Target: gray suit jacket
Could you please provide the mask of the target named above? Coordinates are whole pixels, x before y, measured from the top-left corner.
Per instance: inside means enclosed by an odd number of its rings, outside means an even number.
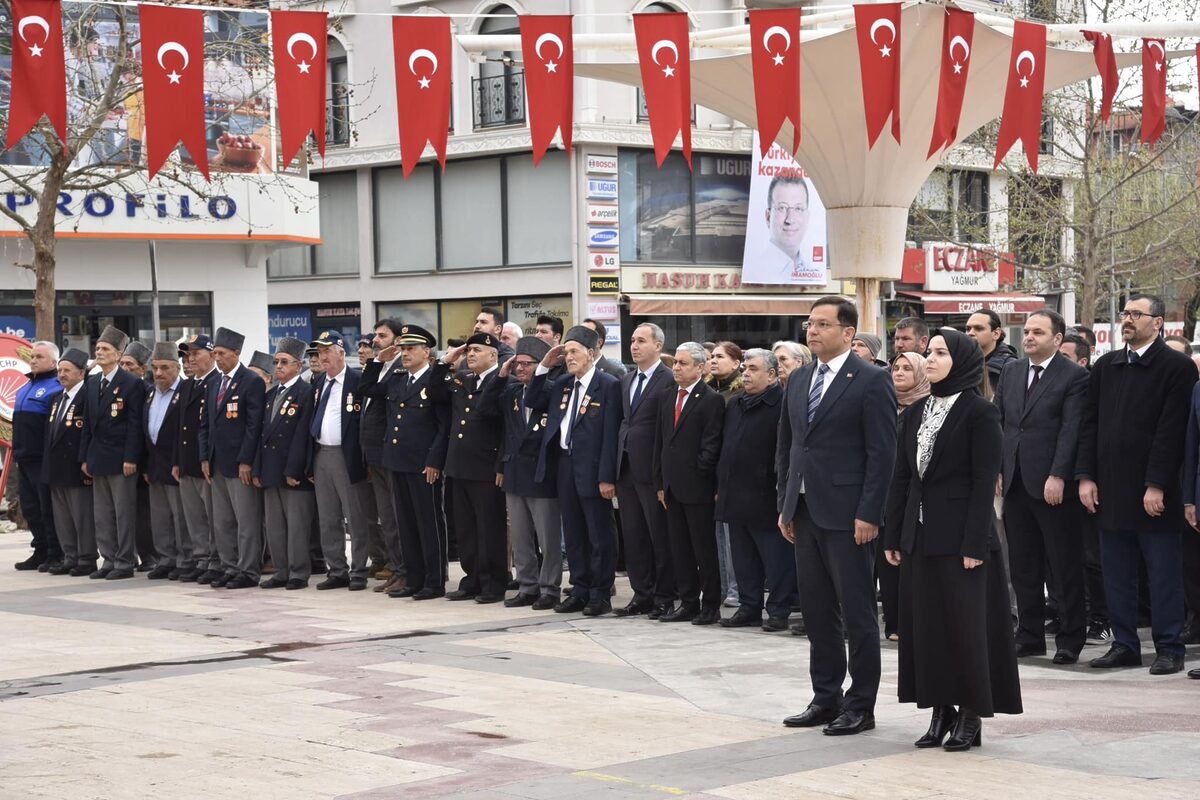
[[[1071,484],[1074,475],[1080,428],[1087,400],[1088,370],[1057,353],[1044,371],[1031,394],[1026,391],[1030,369],[1030,358],[1022,358],[1005,364],[995,388],[994,403],[1000,409],[1003,434],[1003,487],[1006,495],[1013,487],[1013,475],[1019,466],[1022,485],[1031,497],[1042,498],[1047,477],[1056,476]]]

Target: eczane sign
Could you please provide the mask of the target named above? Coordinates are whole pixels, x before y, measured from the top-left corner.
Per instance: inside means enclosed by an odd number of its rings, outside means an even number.
[[[926,243],[925,248],[926,260],[925,289],[931,291],[956,292],[995,292],[999,290],[999,259],[991,249],[984,245],[959,245],[951,243]]]

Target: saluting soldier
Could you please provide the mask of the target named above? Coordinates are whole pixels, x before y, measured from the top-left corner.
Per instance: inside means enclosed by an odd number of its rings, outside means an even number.
[[[90,376],[84,387],[86,409],[80,445],[81,470],[93,480],[93,502],[97,544],[105,562],[91,574],[89,578],[114,580],[134,577],[138,467],[143,451],[142,417],[145,395],[144,386],[136,376],[120,368],[118,362],[129,338],[125,333],[110,325],[101,334],[95,347],[96,362],[102,374]]]
[[[212,507],[212,487],[201,466],[208,456],[200,450],[200,430],[205,419],[208,390],[220,380],[213,356],[213,342],[207,334],[196,334],[178,348],[187,363],[192,377],[181,384],[177,391],[180,398],[174,450],[172,475],[179,482],[181,505],[189,538],[194,567],[179,576],[181,582],[196,582],[207,584],[220,575],[221,571],[211,523]]]
[[[194,568],[190,539],[187,532],[182,506],[178,481],[173,475],[175,440],[173,432],[179,428],[181,379],[177,345],[170,342],[157,342],[151,356],[153,386],[147,393],[144,431],[146,439],[145,481],[148,486],[154,545],[159,560],[147,577],[152,580],[167,579],[178,580],[182,574]]]
[[[275,569],[275,574],[260,584],[263,589],[284,588],[296,590],[307,587],[311,572],[309,545],[310,522],[316,512],[313,485],[307,478],[310,444],[309,427],[311,423],[314,403],[312,387],[299,376],[304,365],[306,342],[290,337],[278,339],[274,365],[275,386],[266,396],[262,435],[253,470],[255,485],[263,489],[265,512],[265,530]]]
[[[388,592],[389,597],[411,597],[417,601],[445,596],[443,565],[446,543],[439,535],[434,508],[434,489],[445,463],[449,418],[447,405],[434,400],[430,392],[430,352],[437,342],[433,335],[419,325],[403,326],[395,344],[380,351],[375,360],[369,363],[362,377],[361,386],[365,397],[386,398],[390,425],[385,432],[383,464],[390,474],[406,575],[406,586]],[[398,353],[402,359],[386,378],[379,379],[384,364],[393,360]]]
[[[498,453],[503,432],[503,425],[496,405],[483,403],[483,394],[489,384],[498,379],[498,354],[501,339],[490,333],[480,332],[472,335],[464,346],[451,350],[433,368],[431,391],[435,401],[448,401],[451,406],[451,422],[444,473],[451,479],[451,493],[460,564],[464,572],[458,588],[446,596],[450,600],[474,600],[479,603],[503,602],[508,581],[505,500],[497,478]],[[465,351],[467,372],[461,375],[455,374],[453,366]]]
[[[204,458],[201,469],[212,482],[212,521],[222,574],[210,582],[214,588],[242,589],[258,585],[262,557],[261,527],[262,507],[258,491],[252,483],[252,466],[259,446],[265,390],[262,379],[239,362],[245,336],[228,328],[218,328],[214,340],[214,356],[220,375],[209,386],[205,405],[207,409],[200,432],[200,450]]]
[[[45,434],[42,480],[50,489],[56,534],[64,555],[61,566],[47,570],[52,574],[89,575],[96,570],[97,558],[91,480],[80,470],[80,451],[85,412],[83,389],[88,363],[87,353],[71,347],[58,360],[57,372],[63,391],[57,395],[50,412]]]

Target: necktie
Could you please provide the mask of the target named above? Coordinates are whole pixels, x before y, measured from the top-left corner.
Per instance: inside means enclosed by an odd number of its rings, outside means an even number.
[[[817,372],[816,378],[812,386],[808,399],[808,403],[807,422],[811,424],[821,401],[823,396],[823,387],[825,376],[829,371],[830,367],[826,364],[821,364]]]
[[[1131,364],[1136,364],[1140,358],[1139,354],[1131,348],[1128,352],[1128,362]]]
[[[1031,395],[1040,380],[1040,376],[1044,368],[1038,364],[1031,367],[1033,374],[1032,380],[1031,380],[1027,389],[1027,396]]]
[[[276,391],[277,393],[272,405],[272,417],[277,416],[288,388],[282,384],[277,387]]]
[[[334,380],[327,380],[319,402],[318,407],[313,417],[310,429],[310,433],[314,439],[319,439],[323,421],[329,401]]]
[[[407,389],[410,390],[413,388],[416,382],[416,377],[409,373],[408,383],[407,384]]]
[[[227,375],[222,375],[222,380],[219,389],[217,400],[218,406],[222,404],[230,383],[230,377]]]
[[[680,389],[674,411],[674,424],[677,428],[684,403],[688,393],[686,389]]]
[[[571,397],[571,411],[568,429],[566,435],[566,443],[569,451],[571,447],[573,435],[573,429],[576,423],[578,411],[582,396],[582,383],[577,380],[574,385],[574,390]]]
[[[635,412],[641,400],[646,376],[645,373],[639,372],[637,379],[637,383],[631,402],[631,413]]]
[[[102,395],[106,392],[110,382],[106,377],[102,377],[100,384],[100,394]]]

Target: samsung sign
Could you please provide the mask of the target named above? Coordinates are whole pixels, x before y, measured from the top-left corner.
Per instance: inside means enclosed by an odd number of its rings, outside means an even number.
[[[594,248],[616,248],[619,244],[619,233],[617,228],[601,227],[589,227],[589,233],[588,246]]]
[[[239,208],[233,198],[226,195],[216,195],[206,200],[186,194],[174,195],[159,193],[148,196],[141,194],[127,193],[115,196],[103,191],[97,190],[85,193],[60,192],[57,207],[58,217],[71,217],[83,215],[96,218],[104,218],[114,214],[131,218],[143,214],[159,219],[198,219],[205,216],[215,220],[226,220],[235,216]],[[34,197],[28,193],[6,192],[4,202],[10,212],[17,212],[20,208],[34,204]]]

